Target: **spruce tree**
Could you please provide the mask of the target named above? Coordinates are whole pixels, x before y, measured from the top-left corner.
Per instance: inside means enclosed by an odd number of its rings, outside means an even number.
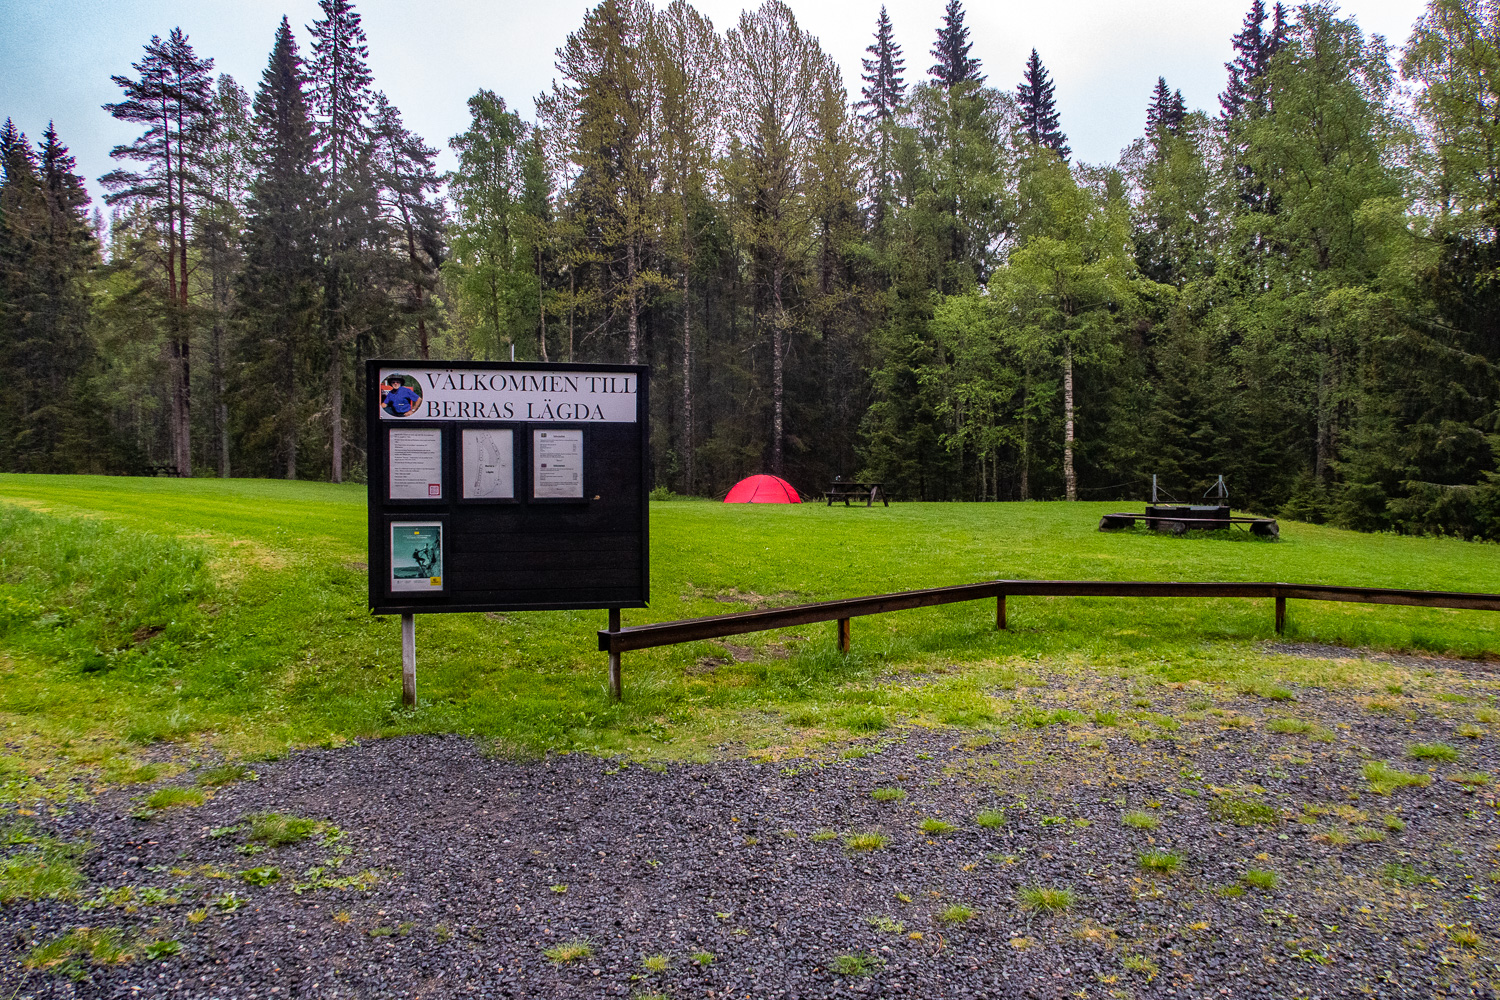
[[[329,426],[330,478],[342,482],[344,442],[345,355],[354,340],[358,311],[371,300],[372,250],[380,239],[378,201],[371,156],[372,75],[368,67],[368,43],[359,15],[349,0],[318,0],[323,17],[310,26],[314,41],[309,65],[319,159],[325,190],[323,328],[328,360],[326,413]]]
[[[979,71],[981,62],[969,56],[972,44],[968,39],[969,33],[964,23],[965,14],[960,0],[948,0],[942,25],[930,54],[938,61],[930,68],[929,72],[935,84],[947,90],[962,83],[982,84],[986,78]]]
[[[391,104],[384,93],[376,93],[374,111],[374,161],[390,224],[401,244],[403,261],[399,269],[411,290],[402,310],[415,320],[419,356],[425,359],[429,354],[428,324],[436,315],[431,296],[443,258],[445,211],[436,195],[441,185],[435,166],[436,151],[404,126],[399,110]]]
[[[190,371],[191,327],[189,319],[189,246],[192,220],[200,204],[210,197],[200,173],[204,150],[213,129],[212,59],[199,59],[180,28],[174,28],[166,41],[155,35],[145,47],[145,57],[133,66],[139,77],[112,76],[112,80],[125,93],[122,101],[103,106],[117,120],[146,127],[134,142],[113,148],[110,157],[143,164],[144,170],[114,170],[99,180],[109,192],[105,202],[112,204],[142,203],[164,244],[160,258],[166,288],[167,318],[166,358],[170,374],[170,425],[174,462],[179,476],[191,476]]]
[[[892,24],[884,4],[878,18],[874,41],[866,48],[872,58],[862,59],[864,85],[861,90],[862,99],[855,107],[866,111],[866,120],[880,121],[890,118],[905,98],[904,63],[901,47],[894,41]]]
[[[1285,9],[1280,2],[1274,5],[1269,32],[1265,27],[1267,15],[1263,0],[1254,0],[1239,31],[1231,40],[1236,54],[1233,60],[1224,65],[1229,75],[1226,89],[1220,96],[1221,107],[1225,118],[1237,118],[1249,111],[1265,111],[1265,90],[1262,79],[1267,71],[1271,60],[1286,44],[1288,26]]]
[[[304,67],[289,22],[284,16],[254,101],[252,162],[255,173],[246,207],[245,259],[237,290],[246,333],[241,343],[244,384],[239,387],[242,433],[253,450],[274,456],[286,478],[296,478],[300,428],[306,415],[312,348],[319,323],[319,247],[324,208]]]
[[[96,424],[90,411],[76,405],[81,373],[93,355],[89,337],[90,305],[86,279],[97,260],[97,249],[87,214],[89,198],[72,156],[50,122],[35,149],[9,120],[0,132],[0,154],[4,163],[4,179],[0,186],[0,362],[10,374],[7,419],[0,433],[0,459],[8,470],[35,472],[109,471],[97,460],[103,451],[90,448],[88,439]]]
[[[1060,120],[1055,104],[1055,86],[1036,52],[1033,48],[1027,63],[1022,83],[1016,88],[1022,127],[1027,138],[1032,145],[1052,149],[1066,162],[1071,152],[1066,136],[1060,129]]]
[[[1153,144],[1159,147],[1161,135],[1178,135],[1186,117],[1186,106],[1180,90],[1174,92],[1169,89],[1163,77],[1159,77],[1152,99],[1147,111],[1146,126],[1148,136],[1152,139]]]

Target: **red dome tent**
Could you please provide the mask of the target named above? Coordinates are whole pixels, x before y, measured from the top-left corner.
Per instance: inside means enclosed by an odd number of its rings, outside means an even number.
[[[802,502],[796,490],[787,481],[775,476],[764,474],[758,474],[745,478],[733,486],[725,497],[724,503],[764,503],[785,504]]]

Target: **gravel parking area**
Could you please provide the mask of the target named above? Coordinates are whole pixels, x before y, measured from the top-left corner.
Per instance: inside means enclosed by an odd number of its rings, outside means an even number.
[[[1489,668],[1428,670],[1419,690],[1358,697],[1311,689],[1228,692],[1190,683],[1139,688],[1109,677],[996,693],[1026,707],[986,731],[897,728],[807,754],[646,766],[577,755],[519,762],[489,757],[463,738],[407,738],[291,754],[208,792],[207,800],[132,817],[155,787],[192,787],[203,767],[145,787],[112,790],[63,814],[7,819],[68,842],[89,841],[75,899],[15,899],[0,909],[0,997],[674,997],[1413,997],[1498,995],[1500,821],[1492,778],[1500,767],[1500,731]],[[266,812],[318,821],[267,834],[249,818]],[[102,932],[115,932],[116,951],[87,949]],[[1074,711],[1084,698],[1119,710]],[[1404,777],[1382,785],[1375,762]],[[38,848],[12,843],[11,863]]]

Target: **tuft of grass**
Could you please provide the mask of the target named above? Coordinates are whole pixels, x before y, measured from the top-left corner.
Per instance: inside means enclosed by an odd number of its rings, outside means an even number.
[[[1135,829],[1148,830],[1155,830],[1161,825],[1158,817],[1150,813],[1139,810],[1133,810],[1123,814],[1120,821],[1125,825]]]
[[[927,818],[920,824],[920,828],[926,833],[930,835],[940,835],[949,833],[956,829],[956,826],[936,818]]]
[[[1260,682],[1253,684],[1240,686],[1240,694],[1252,695],[1272,701],[1292,701],[1297,699],[1294,692],[1285,686],[1264,682]]]
[[[22,849],[0,860],[0,905],[15,902],[47,899],[68,900],[77,898],[78,888],[84,880],[77,861],[88,847],[88,843],[67,843],[51,837],[37,837],[13,827],[6,831],[5,840],[10,843],[23,845]]]
[[[1351,835],[1340,828],[1334,827],[1314,835],[1313,840],[1335,846],[1344,846],[1351,842]]]
[[[975,911],[966,905],[954,903],[935,913],[935,919],[939,924],[950,925],[966,922],[975,916]]]
[[[181,943],[172,939],[151,941],[143,947],[143,954],[147,960],[154,961],[177,955],[181,952]]]
[[[690,957],[691,961],[700,967],[705,968],[711,965],[715,961],[716,957],[712,952],[704,951],[699,951],[693,953]]]
[[[255,774],[249,767],[239,764],[230,764],[226,763],[206,769],[197,777],[197,783],[204,787],[220,787],[247,779],[254,779]]]
[[[1448,776],[1447,780],[1463,785],[1470,790],[1488,785],[1491,780],[1491,775],[1487,772],[1479,771],[1454,773]]]
[[[1315,724],[1305,720],[1288,717],[1278,717],[1269,721],[1266,727],[1268,731],[1280,734],[1302,734],[1311,732],[1316,728]]]
[[[194,807],[202,805],[205,800],[205,794],[197,789],[178,786],[169,786],[157,790],[145,799],[144,805],[146,809],[156,811],[187,806]]]
[[[1431,782],[1431,776],[1411,773],[1394,768],[1382,761],[1372,761],[1365,764],[1362,770],[1362,774],[1369,784],[1372,791],[1381,795],[1388,795],[1402,787],[1427,787]]]
[[[1178,870],[1183,860],[1183,856],[1172,852],[1150,851],[1140,856],[1139,863],[1141,868],[1149,872],[1168,874]]]
[[[669,965],[669,960],[667,955],[663,953],[659,953],[643,957],[642,963],[643,967],[649,971],[658,973],[666,971]]]
[[[867,923],[875,929],[882,932],[900,934],[905,932],[904,924],[889,916],[881,915],[867,918]]]
[[[1147,956],[1138,954],[1126,954],[1122,960],[1122,965],[1126,970],[1147,975],[1148,981],[1156,976],[1159,972],[1159,964]]]
[[[1017,891],[1017,897],[1023,909],[1047,913],[1063,912],[1071,908],[1078,901],[1075,892],[1068,888],[1053,888],[1037,886],[1024,886]]]
[[[1120,723],[1118,713],[1110,711],[1095,711],[1092,716],[1092,720],[1095,725],[1099,727],[1117,727]]]
[[[846,835],[842,843],[848,850],[856,852],[864,852],[871,851],[885,847],[889,843],[890,837],[877,832],[863,832]]]
[[[91,964],[103,966],[125,964],[134,959],[135,953],[127,943],[124,932],[118,928],[99,928],[79,927],[64,936],[31,949],[22,959],[23,967],[31,969],[55,969],[62,967],[61,971],[77,973],[72,978],[81,978],[80,962],[86,961]]]
[[[1394,814],[1388,814],[1383,817],[1382,822],[1386,829],[1393,832],[1403,832],[1406,828],[1406,824],[1399,817]]]
[[[814,832],[810,839],[815,842],[824,842],[837,839],[838,835],[834,831],[826,829],[821,829]]]
[[[866,954],[843,954],[836,957],[830,965],[830,970],[839,975],[848,976],[864,976],[870,974],[883,963],[874,957]]]
[[[1470,924],[1464,923],[1448,928],[1450,940],[1460,947],[1476,951],[1480,943],[1480,937]]]
[[[1476,710],[1475,715],[1475,720],[1480,723],[1487,724],[1493,724],[1500,723],[1500,711],[1493,708],[1486,707]]]
[[[1398,862],[1388,862],[1379,868],[1379,876],[1382,881],[1399,884],[1412,885],[1425,880],[1425,879],[1412,864]]]
[[[1209,812],[1212,819],[1230,822],[1238,826],[1250,826],[1259,824],[1270,825],[1279,821],[1279,815],[1273,807],[1259,800],[1229,796],[1218,798],[1209,803]]]
[[[1471,723],[1467,723],[1458,727],[1455,731],[1456,736],[1468,739],[1475,740],[1483,738],[1486,734],[1486,730],[1481,726]]]
[[[904,789],[892,787],[875,789],[871,794],[873,799],[878,802],[896,802],[904,800],[908,797]]]
[[[250,824],[246,839],[252,842],[262,843],[269,847],[279,847],[303,841],[317,833],[322,825],[317,820],[277,813],[255,813],[244,817]]]
[[[1003,810],[986,809],[976,814],[975,821],[978,826],[989,829],[1000,827],[1004,823],[1005,815]]]
[[[568,885],[561,883],[549,885],[549,890],[555,894],[561,895],[566,893],[568,890]]]
[[[1416,759],[1449,762],[1456,761],[1459,756],[1458,750],[1453,746],[1442,743],[1418,743],[1408,747],[1408,755]]]
[[[590,957],[595,953],[591,942],[586,939],[576,939],[558,943],[557,945],[544,949],[543,953],[545,957],[554,963],[560,965]]]
[[[1275,871],[1263,869],[1252,869],[1247,870],[1241,877],[1240,881],[1247,886],[1268,891],[1276,888],[1279,881],[1279,876]]]

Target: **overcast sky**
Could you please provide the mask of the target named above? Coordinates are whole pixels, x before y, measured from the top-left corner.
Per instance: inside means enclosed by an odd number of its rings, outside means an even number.
[[[971,0],[966,5],[973,49],[992,85],[1013,89],[1032,46],[1054,77],[1061,120],[1077,159],[1110,163],[1143,128],[1145,107],[1158,75],[1182,91],[1190,107],[1216,110],[1232,37],[1249,6],[1249,0]],[[182,27],[201,56],[254,92],[283,12],[299,30],[317,17],[317,0],[0,0],[0,30],[6,57],[0,64],[0,117],[9,116],[34,140],[52,118],[98,196],[96,178],[111,168],[108,149],[133,137],[132,128],[112,120],[99,106],[119,96],[109,76],[129,73],[148,37]],[[370,42],[370,61],[376,82],[402,110],[408,126],[441,149],[443,169],[455,163],[446,141],[467,126],[466,98],[480,88],[493,89],[529,118],[534,114],[534,99],[554,78],[554,53],[591,4],[564,0],[357,0]],[[880,0],[790,0],[799,21],[842,66],[850,93],[857,95],[862,58],[881,5]],[[906,53],[908,83],[925,75],[945,0],[886,0],[898,41]],[[1342,9],[1396,46],[1404,43],[1425,4],[1419,0],[1351,0]],[[739,0],[696,0],[721,32],[731,26],[746,4]]]

